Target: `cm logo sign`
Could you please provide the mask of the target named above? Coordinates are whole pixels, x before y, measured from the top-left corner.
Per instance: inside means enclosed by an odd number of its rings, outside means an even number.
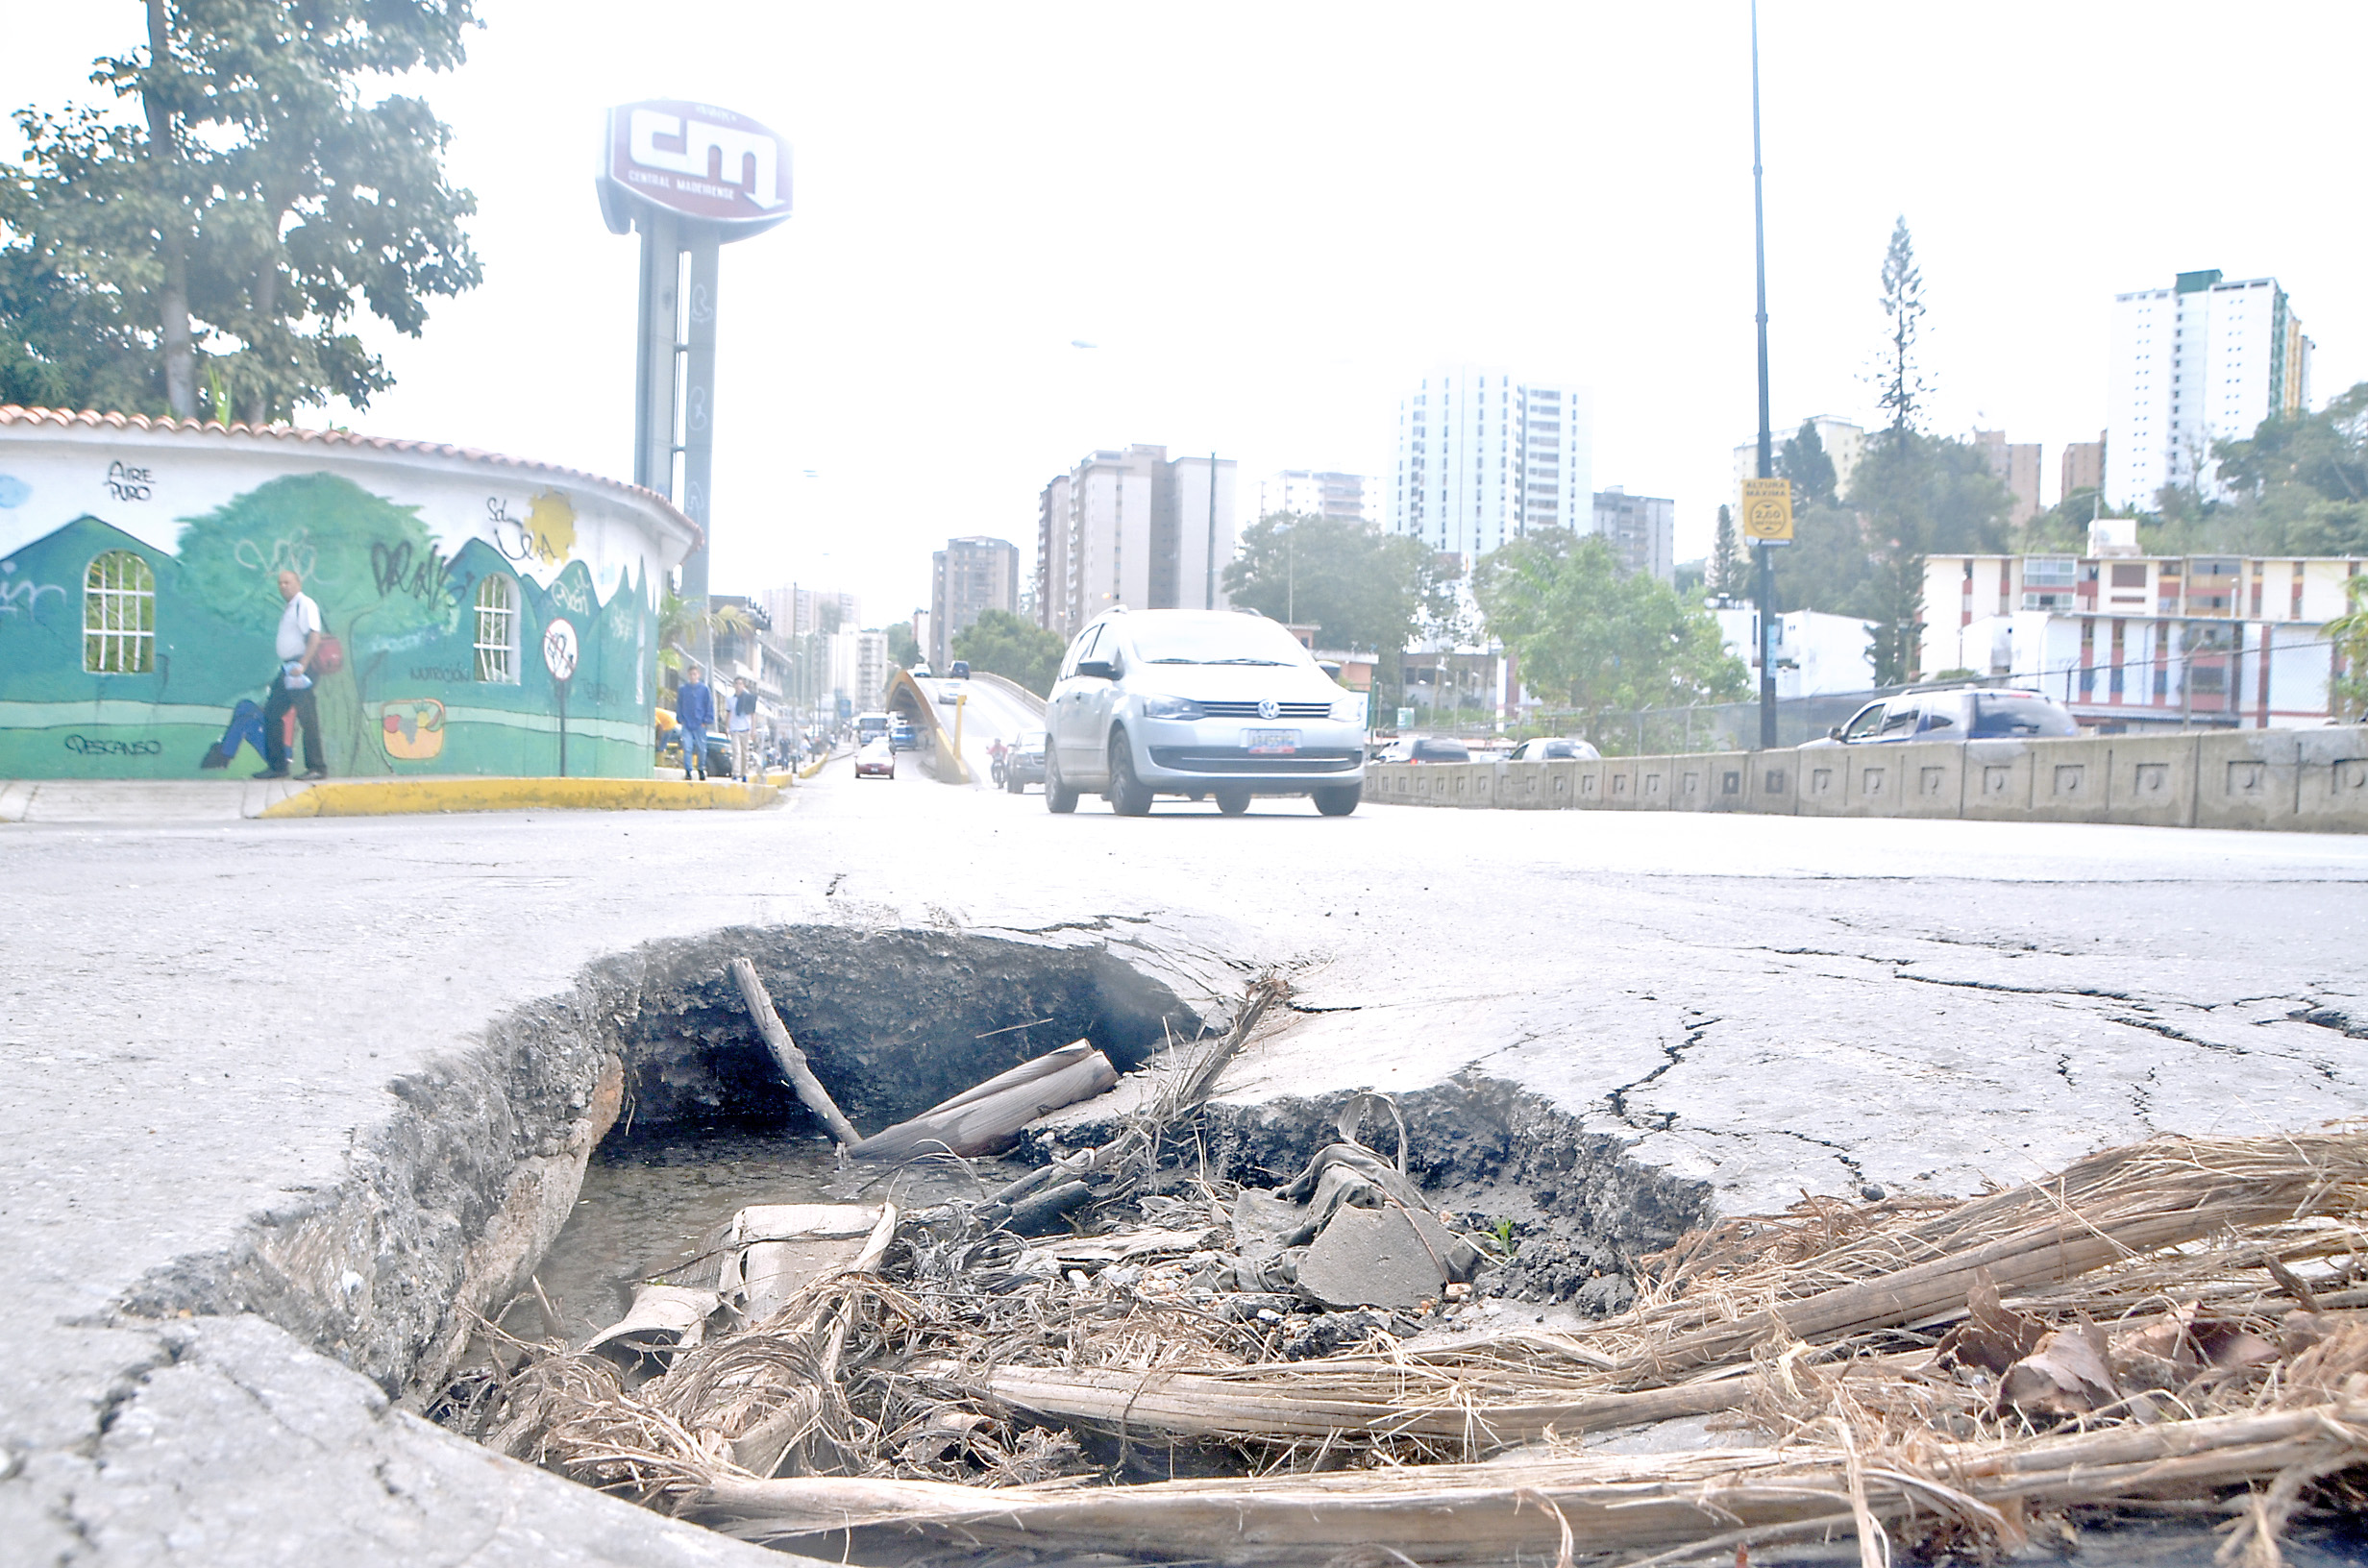
[[[790,149],[784,140],[763,125],[726,109],[684,101],[657,100],[615,107],[609,110],[600,185],[604,213],[612,232],[628,232],[634,211],[654,208],[732,230],[731,237],[772,227],[788,217],[790,207]]]

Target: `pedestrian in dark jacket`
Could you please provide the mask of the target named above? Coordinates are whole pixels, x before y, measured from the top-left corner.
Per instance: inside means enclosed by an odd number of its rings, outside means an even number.
[[[704,683],[703,668],[694,664],[689,666],[677,693],[676,716],[682,732],[683,762],[686,781],[694,777],[705,778],[704,750],[706,731],[714,725],[716,715],[711,689]]]

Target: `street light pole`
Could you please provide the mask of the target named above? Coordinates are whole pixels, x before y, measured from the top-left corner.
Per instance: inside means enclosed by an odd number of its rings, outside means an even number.
[[[1759,415],[1757,475],[1761,479],[1774,478],[1769,387],[1759,59],[1756,0],[1752,0],[1751,14],[1752,130],[1757,289],[1758,404]],[[1756,545],[1759,557],[1757,591],[1760,653],[1760,748],[1772,749],[1777,746],[1776,689],[1773,654],[1773,574],[1771,546],[1764,540]]]

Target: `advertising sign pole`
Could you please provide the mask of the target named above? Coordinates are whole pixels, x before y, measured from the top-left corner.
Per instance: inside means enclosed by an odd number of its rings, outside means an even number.
[[[1761,126],[1757,4],[1754,0],[1751,9],[1752,123],[1757,309],[1759,425],[1756,476],[1764,486],[1774,478],[1769,404],[1769,380]],[[1760,625],[1760,749],[1773,749],[1777,743],[1776,686],[1773,649],[1774,584],[1770,534],[1756,534],[1758,565],[1757,603]],[[1789,485],[1785,489],[1785,538],[1789,541]]]
[[[694,616],[693,657],[711,666],[711,638],[705,627],[713,526],[711,512],[720,246],[775,227],[790,214],[790,151],[784,139],[752,120],[712,105],[657,99],[609,110],[597,187],[605,223],[612,233],[641,233],[642,246],[636,361],[634,481],[672,500],[699,527],[703,539],[681,563],[680,594]]]

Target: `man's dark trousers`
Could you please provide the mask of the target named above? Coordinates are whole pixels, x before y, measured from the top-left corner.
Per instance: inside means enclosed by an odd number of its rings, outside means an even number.
[[[288,691],[284,674],[274,679],[262,715],[265,758],[268,770],[275,772],[285,772],[288,760],[284,721],[292,707],[301,729],[307,772],[326,772],[317,713],[317,685]]]

